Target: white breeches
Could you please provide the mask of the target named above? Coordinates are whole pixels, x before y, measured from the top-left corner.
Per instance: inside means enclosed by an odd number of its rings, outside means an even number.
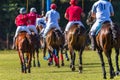
[[[98,27],[102,27],[101,26],[104,21],[96,20],[96,21],[93,25],[90,30],[91,35],[95,35],[96,31]],[[112,22],[113,21],[109,20],[111,23],[112,25]],[[105,21],[106,21],[106,20],[105,19]]]
[[[81,26],[85,28],[81,21],[71,21],[69,22],[68,22],[66,26],[65,31],[68,31],[73,24],[76,23],[77,23]]]
[[[58,24],[57,24],[49,23],[51,24],[47,24],[45,29],[44,32],[43,36],[46,37],[46,35],[51,28],[55,28],[60,30],[61,32],[61,30]]]
[[[27,27],[28,26],[18,26],[16,30],[15,36],[14,37],[16,38],[19,32],[24,31],[25,31],[29,34],[31,34],[31,33]]]
[[[38,32],[35,25],[28,25],[27,28],[31,31],[35,32],[35,34],[38,34]]]

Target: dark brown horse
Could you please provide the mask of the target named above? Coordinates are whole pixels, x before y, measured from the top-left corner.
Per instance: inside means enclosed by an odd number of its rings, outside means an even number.
[[[47,33],[46,38],[46,45],[43,52],[44,53],[44,57],[46,57],[46,48],[48,50],[48,54],[49,53],[51,58],[50,58],[51,60],[53,56],[52,56],[54,52],[56,59],[55,57],[56,61],[55,59],[56,63],[55,61],[56,66],[60,67],[59,62],[59,53],[60,49],[62,54],[62,47],[64,43],[64,37],[60,31],[55,29],[56,28],[53,28]],[[63,61],[62,62],[63,64]]]
[[[32,72],[31,71],[30,67],[31,69],[32,52],[32,45],[30,36],[26,33],[28,32],[22,31],[24,32],[20,32],[17,37],[16,40],[15,45],[16,43],[16,48],[18,52],[21,64],[21,69],[22,73],[27,73],[27,69],[28,69],[28,73]]]
[[[115,76],[114,69],[112,63],[111,55],[112,51],[113,46],[114,47],[116,52],[116,57],[115,55],[116,63],[116,70],[117,70],[116,74],[119,74],[120,73],[119,70],[118,58],[119,54],[120,43],[119,39],[120,41],[119,37],[120,37],[119,35],[120,29],[117,25],[114,24],[110,25],[112,24],[108,21],[106,21],[100,26],[102,27],[97,36],[96,37],[97,50],[100,58],[102,68],[103,74],[103,78],[107,79],[106,78],[106,74],[105,65],[102,53],[103,51],[106,57],[107,57],[110,71],[110,78],[113,78]],[[114,28],[116,28],[118,29],[115,31],[119,32],[117,34],[117,40],[116,44],[115,41],[113,39],[113,34]],[[87,20],[88,23],[93,21],[94,19],[95,18],[91,17],[90,13],[89,16]],[[115,32],[114,34],[116,34]]]
[[[39,52],[39,50],[40,44],[38,35],[36,35],[32,30],[31,32],[32,34],[31,35],[32,45],[33,43],[32,47],[33,45],[33,56],[32,54],[33,60],[33,66],[36,67],[36,56],[37,58],[37,66],[40,67]]]
[[[82,72],[82,54],[85,47],[86,41],[86,34],[85,29],[81,26],[78,25],[80,24],[76,24],[76,23],[72,25],[68,32],[67,37],[68,43],[68,47],[71,57],[71,62],[70,67],[73,72],[75,69],[75,59],[76,57],[75,50],[79,52],[79,72]]]
[[[120,75],[119,62],[118,63],[119,59],[118,60],[119,55],[120,43],[120,26],[119,26],[115,23],[113,23],[112,28],[113,34],[114,32],[113,36],[116,36],[116,40],[114,41],[113,39],[113,46],[115,49],[115,53],[116,53],[115,57],[116,69],[116,75]],[[115,34],[117,35],[114,35]]]

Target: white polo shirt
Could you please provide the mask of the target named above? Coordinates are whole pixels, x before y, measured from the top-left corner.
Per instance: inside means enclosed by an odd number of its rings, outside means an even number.
[[[58,24],[58,19],[60,19],[60,14],[55,10],[51,9],[51,10],[47,12],[45,17],[49,19],[48,20],[47,23],[51,23]]]

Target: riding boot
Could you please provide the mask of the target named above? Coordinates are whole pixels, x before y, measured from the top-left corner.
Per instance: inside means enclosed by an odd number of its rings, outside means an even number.
[[[15,49],[15,45],[16,37],[15,38],[14,36],[13,41],[12,49]]]
[[[67,31],[65,31],[64,35],[65,33],[65,42],[64,47],[67,47],[68,45],[67,35]]]
[[[95,37],[96,39],[95,35],[91,35],[90,37],[91,41],[91,46],[92,50],[94,50],[95,52],[96,48],[96,41]]]

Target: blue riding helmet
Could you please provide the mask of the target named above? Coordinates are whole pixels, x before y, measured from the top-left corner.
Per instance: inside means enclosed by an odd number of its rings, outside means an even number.
[[[26,14],[27,12],[25,8],[24,7],[20,9],[19,13],[22,14]]]

